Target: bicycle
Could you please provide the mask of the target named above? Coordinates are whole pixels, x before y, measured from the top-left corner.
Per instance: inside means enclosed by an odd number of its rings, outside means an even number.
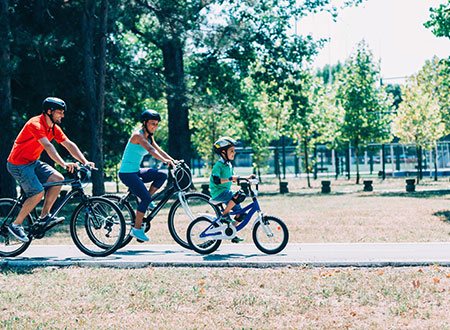
[[[210,199],[208,195],[197,192],[186,192],[192,186],[192,176],[189,167],[182,160],[173,168],[169,168],[167,183],[163,190],[153,196],[152,201],[160,199],[155,208],[147,211],[142,223],[142,227],[146,233],[151,229],[151,222],[160,211],[171,199],[175,199],[168,214],[168,228],[171,235],[177,244],[185,248],[189,249],[189,245],[185,238],[185,234],[188,226],[198,215],[205,214],[213,214],[217,217],[220,213],[219,209],[209,201]],[[130,234],[135,220],[135,211],[136,207],[139,202],[137,197],[129,191],[126,195],[120,196],[113,194],[107,194],[102,196],[115,202],[119,207],[124,215],[127,228],[127,233],[123,242],[119,248],[126,246],[133,238]]]
[[[84,253],[90,256],[99,257],[108,256],[117,250],[125,235],[125,219],[116,204],[105,198],[87,196],[84,192],[83,185],[88,179],[91,168],[87,166],[81,166],[79,170],[75,168],[73,178],[61,181],[43,184],[44,188],[69,184],[73,187],[71,189],[51,214],[51,219],[57,216],[63,207],[67,205],[68,201],[76,196],[80,197],[81,201],[74,209],[70,222],[70,234],[75,245]],[[24,252],[31,243],[32,239],[40,239],[44,237],[46,232],[56,224],[48,225],[37,221],[38,217],[35,209],[24,219],[23,226],[30,242],[24,242],[16,239],[8,230],[8,225],[16,219],[21,207],[27,198],[25,193],[21,192],[20,196],[16,199],[10,198],[0,198],[0,257],[14,257]]]
[[[234,226],[233,224],[220,222],[221,216],[213,217],[203,215],[194,220],[189,226],[187,230],[187,239],[191,249],[201,254],[209,254],[217,250],[221,244],[222,240],[230,240],[236,237],[238,231],[242,230],[250,221],[256,212],[256,217],[253,223],[252,236],[254,243],[259,250],[267,254],[275,254],[281,252],[286,246],[288,242],[289,236],[288,228],[282,220],[276,217],[263,215],[259,204],[256,197],[256,193],[252,190],[251,185],[259,182],[255,179],[250,180],[243,178],[238,178],[238,186],[241,180],[248,184],[243,188],[252,199],[252,203],[238,211],[230,212],[230,215],[242,214],[248,212],[243,221]],[[223,207],[221,202],[215,202],[219,206],[223,213]]]

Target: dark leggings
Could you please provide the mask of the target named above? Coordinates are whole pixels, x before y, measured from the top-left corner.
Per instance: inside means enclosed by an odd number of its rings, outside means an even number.
[[[137,209],[140,212],[145,213],[146,210],[151,201],[151,196],[144,183],[153,182],[152,186],[156,188],[160,188],[164,183],[166,181],[167,175],[166,173],[156,169],[142,169],[136,173],[119,173],[119,178],[130,190],[134,194],[140,199],[140,202]]]

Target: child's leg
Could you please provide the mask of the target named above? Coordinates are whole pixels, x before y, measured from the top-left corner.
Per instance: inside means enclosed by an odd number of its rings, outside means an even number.
[[[236,204],[232,201],[234,200],[230,200],[227,205],[223,212],[223,215],[226,216]]]

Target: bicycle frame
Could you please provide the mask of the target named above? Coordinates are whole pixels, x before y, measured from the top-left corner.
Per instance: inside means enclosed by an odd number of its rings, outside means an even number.
[[[86,196],[84,193],[80,179],[77,175],[72,179],[68,179],[60,181],[45,183],[41,184],[44,188],[48,188],[56,186],[60,186],[68,184],[72,185],[71,191],[67,194],[63,200],[51,214],[50,216],[52,217],[56,216],[67,203],[70,199],[76,195],[81,194],[83,202],[86,200]],[[23,191],[16,200],[15,198],[15,204],[9,213],[5,218],[0,221],[0,226],[16,211],[17,207],[21,207],[27,198],[25,193]],[[35,224],[37,216],[37,214],[31,215],[36,212],[36,207],[30,213],[30,217],[32,222],[30,225]]]
[[[156,206],[150,213],[146,218],[150,221],[154,218],[170,199],[176,194],[179,201],[184,210],[191,220],[195,220],[195,216],[192,213],[186,201],[185,197],[186,193],[182,190],[181,191],[174,182],[174,175],[173,173],[174,169],[169,169],[169,173],[170,175],[166,186],[161,192],[157,193],[152,197],[151,201],[154,201],[162,195],[161,199]],[[121,201],[129,199],[133,194],[130,190],[125,196],[121,198]]]
[[[236,226],[231,226],[227,224],[222,224],[217,227],[220,217],[214,218],[208,215],[202,215],[204,216],[212,221],[213,221],[205,230],[200,233],[200,238],[205,239],[212,236],[218,239],[230,239],[235,235],[223,235],[223,231],[229,228],[232,228],[232,230],[237,232],[241,230],[248,224],[255,213],[258,214],[256,218],[253,223],[253,228],[256,223],[262,221],[262,215],[260,206],[258,202],[255,194],[249,186],[250,194],[252,199],[252,203],[237,211],[233,211],[228,214],[233,215],[243,214],[241,213],[247,212],[247,214],[243,221]],[[263,225],[263,227],[267,234],[267,231]]]

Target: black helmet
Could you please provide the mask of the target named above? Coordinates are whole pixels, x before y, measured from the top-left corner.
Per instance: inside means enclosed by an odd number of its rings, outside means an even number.
[[[42,103],[42,110],[44,113],[48,110],[54,111],[55,110],[62,110],[66,111],[67,107],[66,108],[66,103],[62,100],[58,98],[54,97],[47,97]]]
[[[220,138],[214,143],[213,148],[214,152],[218,154],[219,155],[221,155],[222,151],[226,150],[232,146],[236,146],[237,143],[236,140],[235,140],[230,137],[224,137]]]
[[[161,117],[159,113],[157,111],[153,110],[146,110],[142,112],[140,117],[140,121],[143,123],[147,122],[148,120],[152,120],[161,121]]]

